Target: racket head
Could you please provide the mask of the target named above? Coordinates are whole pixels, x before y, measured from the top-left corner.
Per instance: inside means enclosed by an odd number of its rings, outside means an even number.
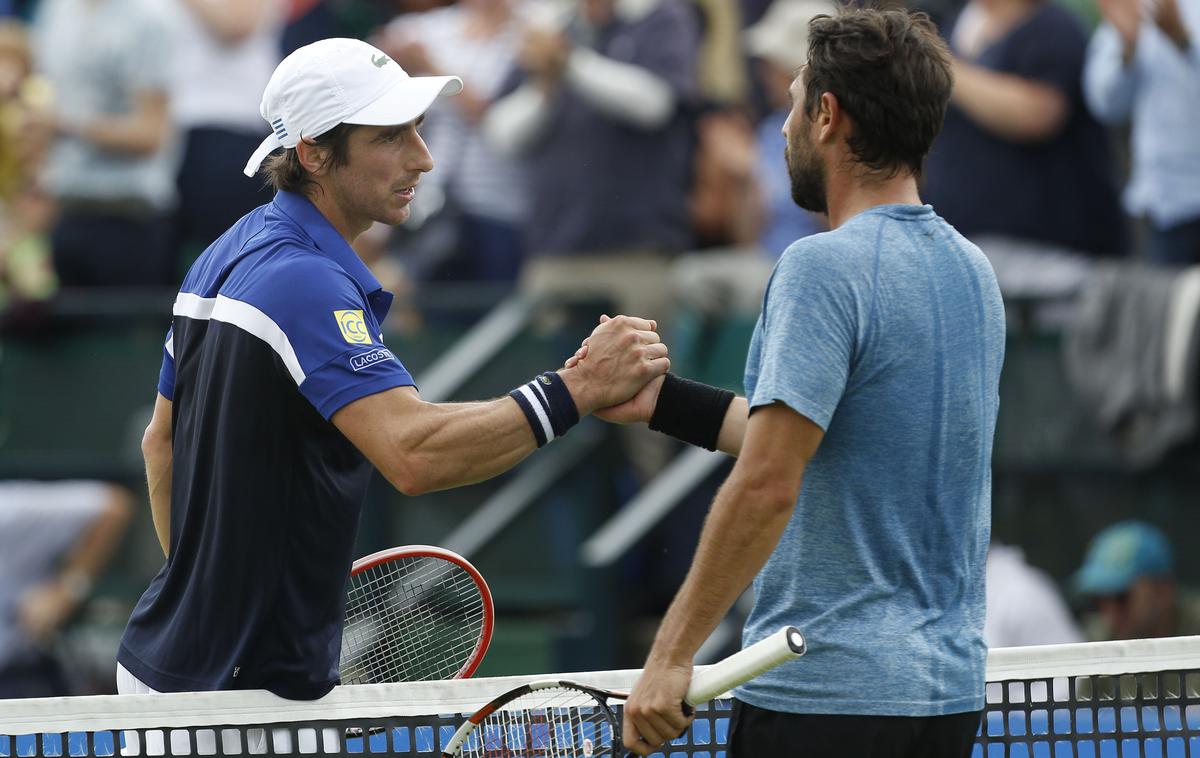
[[[478,667],[490,644],[494,623],[494,607],[491,592],[479,571],[468,560],[448,549],[426,545],[408,545],[380,551],[354,561],[348,581],[346,615],[339,668],[343,684],[390,683],[470,677]]]
[[[611,758],[622,755],[620,721],[610,704],[612,700],[623,700],[628,694],[599,689],[564,680],[542,680],[528,683],[507,692],[488,703],[458,728],[444,749],[443,758],[513,758],[536,755],[540,758]]]

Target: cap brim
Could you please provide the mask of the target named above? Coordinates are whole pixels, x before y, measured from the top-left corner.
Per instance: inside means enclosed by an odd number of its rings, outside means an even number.
[[[388,126],[404,124],[413,121],[425,112],[439,96],[455,95],[462,91],[463,85],[461,79],[455,76],[430,76],[426,77],[410,77],[400,81],[376,100],[357,112],[344,119],[344,123],[373,126]]]
[[[1129,588],[1134,578],[1129,572],[1113,570],[1109,567],[1093,565],[1086,565],[1072,577],[1072,583],[1077,594],[1085,596],[1104,596],[1120,594]]]
[[[243,172],[248,177],[254,177],[257,173],[262,163],[270,153],[284,146],[273,132],[265,138],[251,156],[245,166]]]

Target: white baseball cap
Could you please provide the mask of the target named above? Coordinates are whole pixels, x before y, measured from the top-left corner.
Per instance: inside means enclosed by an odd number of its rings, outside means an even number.
[[[302,137],[317,137],[341,123],[381,126],[406,124],[423,114],[440,95],[457,95],[462,89],[462,80],[455,76],[411,77],[382,51],[360,40],[332,37],[295,50],[277,66],[264,91],[259,111],[273,131],[252,154],[243,172],[253,178],[265,157],[278,148],[294,148]]]

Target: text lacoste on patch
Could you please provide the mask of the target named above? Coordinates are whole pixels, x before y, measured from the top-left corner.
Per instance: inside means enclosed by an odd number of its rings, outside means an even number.
[[[350,357],[350,364],[352,368],[356,372],[375,364],[387,360],[395,360],[394,356],[389,350],[381,348]]]

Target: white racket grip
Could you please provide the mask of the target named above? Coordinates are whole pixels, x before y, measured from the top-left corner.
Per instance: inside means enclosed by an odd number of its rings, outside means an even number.
[[[802,633],[795,627],[789,626],[723,660],[695,673],[685,699],[686,703],[691,706],[699,705],[713,699],[785,662],[802,656],[806,651],[806,642]]]

